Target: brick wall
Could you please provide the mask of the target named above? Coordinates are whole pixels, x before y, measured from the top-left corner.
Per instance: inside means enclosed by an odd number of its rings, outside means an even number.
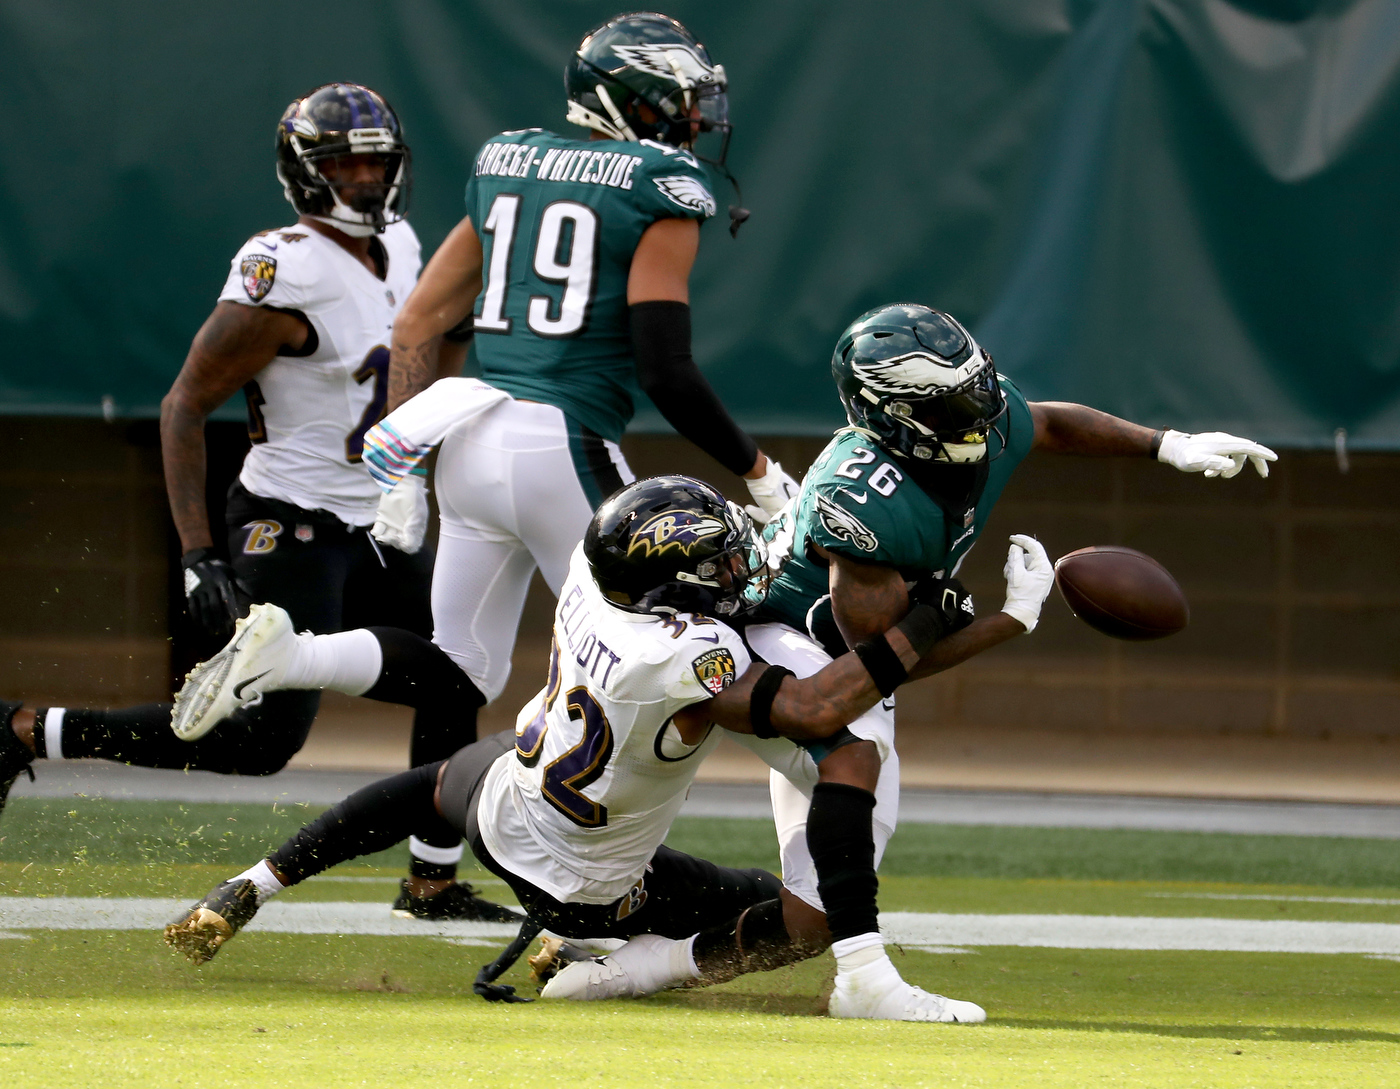
[[[1308,736],[1400,735],[1400,456],[1356,456],[1343,476],[1330,455],[1285,453],[1268,480],[1209,481],[1150,463],[1033,456],[1018,472],[962,574],[984,611],[1000,606],[1004,538],[1011,532],[1034,532],[1054,555],[1090,544],[1122,543],[1151,553],[1176,574],[1192,603],[1192,624],[1179,635],[1155,644],[1122,644],[1095,634],[1053,597],[1037,632],[903,693],[901,720],[937,726],[1009,725],[1068,730],[1227,732]],[[163,698],[172,674],[170,626],[179,623],[170,538],[153,423],[11,419],[11,452],[0,482],[0,694],[111,704]],[[740,484],[687,444],[669,437],[639,436],[624,445],[637,472],[683,471],[706,477],[738,497]],[[502,704],[529,694],[542,672],[551,604],[537,583],[527,607],[513,680]],[[242,452],[236,426],[222,425],[213,432],[212,477],[224,482]],[[822,444],[808,439],[769,439],[763,445],[791,467],[806,466]],[[177,658],[189,640],[177,629]]]

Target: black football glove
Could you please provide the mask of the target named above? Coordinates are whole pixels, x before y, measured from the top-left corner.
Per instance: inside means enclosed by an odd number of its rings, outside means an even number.
[[[938,609],[947,626],[940,639],[965,627],[975,619],[973,600],[961,582],[955,578],[938,579],[929,577],[920,579],[909,591],[911,604],[928,604]]]
[[[182,556],[187,612],[196,623],[213,637],[226,638],[231,632],[234,622],[242,612],[241,603],[247,596],[238,585],[231,566],[225,561],[216,557],[212,548],[193,549]]]

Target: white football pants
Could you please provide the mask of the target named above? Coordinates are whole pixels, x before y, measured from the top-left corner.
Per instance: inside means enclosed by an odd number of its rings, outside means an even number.
[[[489,702],[499,696],[507,682],[519,621],[532,573],[537,568],[556,597],[568,569],[571,554],[582,538],[595,508],[579,478],[579,435],[572,436],[566,415],[555,406],[512,400],[449,432],[441,445],[434,473],[434,489],[439,504],[441,528],[432,582],[434,641],[464,670]],[[591,435],[594,456],[606,457],[624,484],[635,479],[616,444]]]
[[[783,738],[762,740],[738,734],[730,735],[763,758],[770,766],[770,788],[784,887],[810,905],[824,911],[817,889],[817,875],[807,846],[806,829],[813,787],[818,781],[817,766],[806,750]],[[876,802],[872,817],[877,871],[886,847],[897,826],[899,795],[899,760],[894,747],[894,701],[891,697],[871,709],[847,727],[855,736],[875,742],[882,764],[875,791]],[[833,659],[809,636],[782,623],[750,625],[743,633],[751,648],[769,664],[785,666],[801,679],[813,675]]]

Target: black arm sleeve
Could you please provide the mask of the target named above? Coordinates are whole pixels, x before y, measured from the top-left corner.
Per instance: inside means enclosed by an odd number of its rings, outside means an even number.
[[[737,475],[751,471],[759,451],[752,438],[735,424],[691,356],[691,325],[689,304],[668,300],[638,302],[629,308],[631,337],[639,384],[668,422],[682,435]]]

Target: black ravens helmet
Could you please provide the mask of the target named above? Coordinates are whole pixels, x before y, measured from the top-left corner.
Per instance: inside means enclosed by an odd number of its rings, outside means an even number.
[[[832,358],[832,371],[850,424],[873,433],[881,444],[900,457],[925,463],[966,464],[987,460],[989,435],[1008,410],[991,358],[952,316],[918,304],[892,304],[868,311],[851,324],[839,338]]]
[[[726,157],[730,131],[724,67],[713,63],[705,47],[678,21],[656,12],[635,12],[614,17],[585,36],[564,71],[569,122],[598,131],[614,139],[632,141],[646,139],[690,149],[698,132],[717,132],[722,137],[720,150],[708,160],[722,166]],[[652,119],[643,118],[642,107],[647,107]]]
[[[333,83],[318,88],[292,102],[283,113],[277,129],[277,173],[290,203],[300,213],[322,218],[347,233],[358,236],[381,232],[386,225],[402,219],[407,210],[411,181],[410,156],[397,115],[381,95],[359,84]],[[337,160],[371,155],[376,166],[374,182],[339,182]]]
[[[585,533],[583,548],[594,578],[607,601],[630,612],[672,615],[682,611],[729,617],[740,611],[743,591],[755,567],[756,539],[748,514],[706,483],[681,475],[665,475],[634,482],[614,494],[598,508]]]

